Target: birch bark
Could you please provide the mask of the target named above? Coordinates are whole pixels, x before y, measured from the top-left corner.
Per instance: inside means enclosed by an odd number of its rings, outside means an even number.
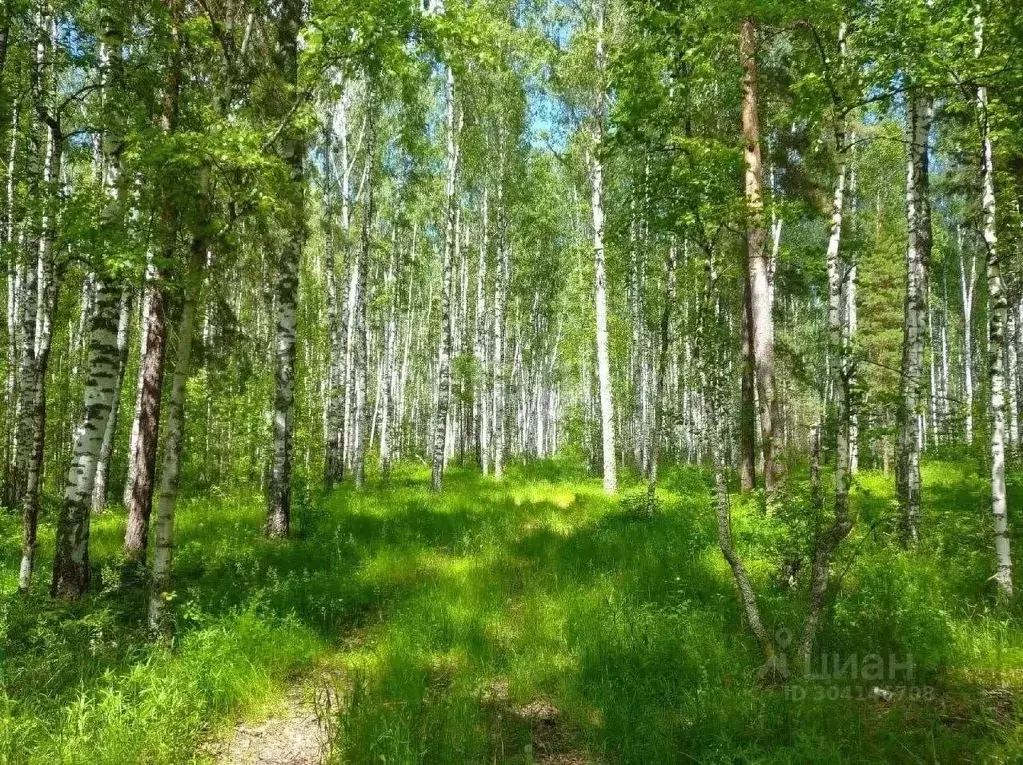
[[[931,116],[931,102],[928,96],[914,95],[910,101],[908,135],[909,149],[906,192],[908,237],[906,257],[907,279],[904,320],[901,392],[899,412],[899,448],[897,464],[897,494],[903,517],[903,536],[906,544],[912,546],[918,542],[921,485],[920,468],[921,438],[920,412],[924,378],[924,348],[927,331],[927,284],[931,245],[931,229],[928,175],[928,140]]]
[[[982,150],[982,191],[983,237],[987,253],[988,316],[991,426],[991,505],[994,524],[994,543],[997,567],[994,579],[1002,595],[1008,597],[1013,592],[1011,551],[1008,527],[1005,470],[1005,432],[1006,428],[1005,395],[1005,331],[1007,303],[996,230],[996,201],[994,181],[993,149],[991,139],[987,88],[982,85],[977,88],[977,106],[979,115]],[[975,17],[975,52],[978,59],[983,53],[983,39],[984,21],[979,11]]]
[[[441,329],[438,354],[437,383],[437,400],[432,449],[432,491],[439,492],[442,488],[446,454],[451,385],[452,318],[451,311],[452,270],[456,235],[456,183],[459,161],[455,111],[455,81],[453,69],[449,66],[447,70],[445,94],[447,138],[446,221],[442,271],[441,298]]]
[[[304,236],[304,145],[297,127],[292,125],[279,140],[279,153],[289,170],[288,193],[291,210],[288,215],[289,237],[278,257],[276,278],[277,308],[275,335],[275,390],[273,406],[273,426],[272,457],[268,489],[268,508],[266,532],[269,537],[288,537],[290,530],[292,458],[293,447],[297,306],[299,267]],[[285,82],[285,88],[290,97],[298,97],[298,37],[302,21],[303,3],[299,0],[282,0],[277,28],[277,67]]]
[[[599,390],[604,491],[608,494],[617,493],[616,446],[614,412],[608,341],[608,319],[604,235],[604,177],[601,155],[605,124],[606,99],[604,33],[605,1],[598,0],[595,56],[598,80],[591,148],[589,150],[589,179],[591,187],[590,199],[594,258],[594,297],[595,305],[597,372]]]

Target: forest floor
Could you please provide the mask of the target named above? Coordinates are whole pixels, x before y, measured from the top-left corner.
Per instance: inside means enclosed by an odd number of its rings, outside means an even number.
[[[643,488],[633,481],[612,501],[581,466],[561,460],[513,469],[503,484],[452,468],[442,496],[431,495],[424,470],[399,471],[390,485],[358,493],[346,487],[326,497],[297,492],[293,540],[274,543],[261,536],[263,502],[257,494],[215,495],[182,503],[176,565],[178,632],[173,649],[153,647],[144,639],[142,590],[117,573],[123,518],[113,510],[95,518],[93,540],[98,592],[78,605],[52,604],[42,581],[28,598],[12,595],[18,560],[18,518],[0,514],[0,762],[149,763],[208,762],[522,763],[821,762],[1017,762],[1023,755],[1023,608],[994,604],[989,521],[982,465],[966,460],[926,464],[923,549],[909,554],[897,547],[890,477],[864,471],[853,492],[858,525],[835,562],[842,589],[820,632],[821,662],[810,677],[767,688],[757,681],[758,649],[741,624],[734,586],[716,543],[707,476],[697,469],[667,469],[654,518],[642,512]],[[765,622],[784,646],[801,625],[806,583],[787,591],[777,579],[778,563],[807,552],[810,533],[805,476],[795,473],[777,519],[765,519],[754,499],[734,502],[734,532],[761,598]],[[1010,508],[1023,506],[1023,472],[1010,479]],[[52,556],[52,537],[44,536],[41,562]],[[1023,529],[1015,513],[1015,539]]]

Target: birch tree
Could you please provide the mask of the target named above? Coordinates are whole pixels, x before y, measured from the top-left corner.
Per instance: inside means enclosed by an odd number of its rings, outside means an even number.
[[[907,223],[906,274],[907,283],[905,299],[897,474],[897,494],[903,516],[903,535],[908,546],[918,543],[921,486],[920,467],[920,435],[919,413],[922,402],[924,347],[927,330],[927,285],[932,241],[928,173],[929,156],[928,142],[931,120],[931,101],[927,95],[914,95],[909,102],[907,137],[908,147],[906,194]]]
[[[440,309],[441,329],[438,353],[436,409],[433,435],[431,488],[438,492],[442,489],[448,426],[448,416],[451,398],[452,317],[451,309],[452,273],[455,246],[457,205],[458,201],[456,195],[459,159],[458,130],[460,126],[456,124],[455,79],[452,67],[448,65],[446,72],[445,97],[446,152],[445,221],[445,231],[441,273],[441,288]]]
[[[369,362],[368,350],[367,293],[369,286],[369,267],[372,254],[372,242],[374,215],[374,163],[377,104],[372,101],[375,97],[373,87],[367,87],[367,111],[366,130],[367,140],[365,173],[366,183],[361,228],[361,250],[355,265],[357,282],[355,313],[355,346],[353,355],[355,390],[355,400],[353,474],[356,488],[362,488],[365,483],[365,462],[369,425],[367,401],[367,378]]]
[[[994,543],[997,565],[994,579],[1002,595],[1011,596],[1013,590],[1011,553],[1007,517],[1007,501],[1005,471],[1006,408],[1005,397],[1005,328],[1008,303],[1003,279],[996,227],[996,204],[993,151],[990,126],[988,94],[986,86],[979,85],[976,97],[982,151],[981,170],[983,234],[987,257],[988,318],[991,431],[991,503],[994,525]],[[984,20],[978,10],[975,20],[975,56],[980,59],[984,51]]]
[[[608,340],[608,317],[604,233],[604,169],[601,154],[605,128],[606,98],[604,32],[606,8],[605,0],[596,0],[595,60],[597,81],[595,91],[595,101],[590,130],[591,145],[588,149],[587,162],[588,166],[594,259],[594,303],[595,307],[597,371],[600,407],[604,491],[608,494],[616,494],[618,486],[617,476],[615,426]]]
[[[271,537],[287,537],[290,531],[292,465],[294,414],[298,268],[304,237],[304,141],[297,125],[291,123],[278,139],[278,154],[288,171],[287,193],[291,204],[286,216],[287,239],[277,257],[276,290],[277,309],[274,346],[275,352],[275,389],[273,405],[273,440],[268,492],[267,535]],[[303,6],[299,0],[282,0],[276,22],[276,65],[282,79],[282,92],[290,99],[298,97],[298,37],[302,23]]]
[[[36,259],[25,264],[22,304],[23,317],[22,328],[19,447],[18,461],[25,478],[17,483],[22,489],[23,530],[22,559],[19,576],[19,589],[26,590],[30,587],[34,566],[43,466],[46,419],[46,378],[52,338],[52,326],[57,290],[53,263],[57,221],[58,190],[63,149],[63,136],[60,113],[54,108],[52,48],[56,22],[48,3],[42,2],[38,10],[36,50],[33,71],[33,97],[43,150],[42,167],[38,188],[42,201]]]
[[[74,434],[73,457],[58,514],[51,593],[57,597],[74,599],[86,594],[90,580],[89,542],[91,498],[97,462],[116,389],[118,358],[117,340],[118,306],[121,289],[110,277],[97,272],[95,307],[92,316],[83,415]]]

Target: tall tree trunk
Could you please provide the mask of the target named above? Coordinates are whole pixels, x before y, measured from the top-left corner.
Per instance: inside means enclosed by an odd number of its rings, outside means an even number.
[[[1011,596],[1013,590],[1011,553],[1007,517],[1007,504],[1005,470],[1005,332],[1007,301],[1001,270],[1000,252],[997,245],[996,222],[996,199],[994,181],[993,150],[990,131],[987,88],[982,85],[977,88],[977,104],[979,116],[982,148],[982,189],[983,235],[987,253],[990,396],[991,420],[991,503],[994,525],[994,543],[997,565],[994,579],[1002,595]],[[983,19],[978,13],[975,19],[976,54],[978,58],[983,54]]]
[[[720,373],[707,371],[704,375],[705,385],[708,389],[709,420],[711,424],[707,431],[714,469],[716,527],[720,549],[731,570],[737,589],[744,619],[756,639],[765,660],[759,672],[763,678],[775,679],[782,667],[773,642],[763,623],[755,593],[741,557],[735,547],[732,535],[729,494],[725,474],[726,469],[724,424],[727,418],[722,416],[720,386],[716,378]]]
[[[168,275],[157,269],[155,279],[149,281],[148,317],[146,321],[147,339],[142,371],[142,393],[139,404],[139,425],[133,460],[135,466],[125,534],[124,551],[128,562],[145,561],[155,481],[157,451],[162,400],[167,326],[166,321],[167,286],[164,281]],[[161,129],[166,136],[173,136],[177,126],[181,85],[181,67],[179,34],[182,10],[181,0],[164,0],[170,19],[169,59],[162,106]],[[165,188],[163,204],[161,232],[164,238],[164,262],[173,262],[177,235],[177,208],[171,188]]]
[[[744,494],[756,488],[756,431],[757,423],[754,369],[754,359],[752,351],[752,303],[750,295],[748,248],[744,247],[742,267],[740,274],[742,310],[741,379],[740,419],[739,426],[740,448],[740,489]]]
[[[63,497],[58,512],[54,564],[51,591],[54,596],[75,599],[87,592],[90,577],[89,556],[90,503],[98,457],[116,389],[118,305],[121,289],[107,278],[97,275],[95,306],[90,334],[83,416],[75,432],[72,460]]]
[[[118,363],[118,372],[116,390],[111,405],[111,410],[107,423],[95,475],[92,499],[92,512],[100,512],[106,507],[109,466],[115,440],[120,404],[120,399],[124,381],[128,349],[128,338],[131,319],[131,291],[126,285],[121,292],[117,335]]]
[[[848,271],[844,283],[844,308],[845,312],[844,330],[846,334],[844,340],[847,356],[847,378],[846,378],[849,428],[849,460],[848,469],[850,478],[857,474],[859,461],[859,439],[858,398],[856,394],[856,365],[854,357],[854,342],[856,337],[858,320],[857,307],[857,285],[858,273],[857,256],[854,252],[848,260]],[[859,204],[857,176],[856,148],[857,144],[855,130],[851,134],[850,148],[849,189],[851,221],[855,238]]]
[[[299,278],[299,263],[302,254],[304,235],[304,146],[299,127],[292,122],[279,140],[279,152],[290,171],[287,194],[291,208],[288,212],[289,234],[277,260],[276,290],[277,296],[277,313],[275,333],[275,390],[273,408],[273,441],[268,493],[267,536],[280,538],[287,537],[290,531],[297,313],[297,298]],[[285,81],[288,100],[298,97],[298,37],[302,20],[303,3],[299,0],[281,0],[277,27],[277,69]]]
[[[498,261],[495,275],[492,362],[491,371],[493,386],[492,437],[494,480],[502,480],[504,473],[505,379],[506,305],[509,283],[510,258],[507,231],[507,213],[504,194],[505,182],[505,148],[503,144],[503,131],[501,131],[501,144],[499,158],[499,173],[497,195],[497,253]]]
[[[445,95],[446,104],[447,146],[446,218],[445,237],[442,270],[441,309],[441,335],[439,344],[437,382],[437,402],[432,449],[432,489],[436,492],[442,489],[448,427],[448,416],[451,394],[451,368],[452,330],[451,304],[452,270],[455,246],[457,205],[456,190],[459,157],[458,138],[456,134],[455,101],[455,82],[453,69],[448,66]]]
[[[124,550],[127,560],[136,563],[145,559],[152,506],[163,384],[166,335],[166,287],[162,284],[150,281],[148,303],[149,313],[145,322],[147,333],[146,349],[142,369],[142,394],[139,401],[138,418],[138,433],[132,460],[134,467],[124,543]]]
[[[487,265],[489,245],[488,228],[488,190],[484,188],[481,212],[481,238],[477,272],[474,354],[476,370],[476,389],[474,395],[474,417],[476,458],[484,476],[489,473],[488,408],[486,401],[488,371],[486,353],[486,295]]]
[[[904,321],[901,396],[899,411],[899,452],[897,464],[897,494],[902,513],[903,537],[906,544],[912,546],[918,542],[921,485],[920,468],[921,435],[919,414],[922,400],[924,348],[927,331],[927,285],[931,246],[931,229],[928,174],[928,137],[930,129],[931,105],[929,96],[917,95],[912,97],[909,112],[909,157],[907,163],[907,214],[908,238],[906,259],[907,271],[907,286]]]
[[[656,373],[653,407],[653,421],[649,439],[647,477],[648,481],[647,498],[647,514],[652,515],[655,509],[658,467],[664,410],[664,394],[671,340],[671,323],[672,311],[676,298],[676,246],[673,241],[669,247],[665,278],[666,285],[664,302],[660,319],[660,341]]]
[[[1008,425],[1006,445],[1008,449],[1018,448],[1019,442],[1019,426],[1016,387],[1018,359],[1016,350],[1018,330],[1015,313],[1007,305],[1005,331],[1006,358],[1007,362],[1005,380],[1005,405],[1007,412]]]
[[[604,236],[604,183],[601,153],[605,125],[606,95],[604,79],[605,69],[604,33],[605,0],[598,1],[595,59],[599,78],[597,106],[592,133],[593,146],[589,150],[589,179],[591,186],[591,209],[595,275],[594,287],[597,369],[599,392],[603,462],[603,486],[606,494],[617,493],[616,446],[614,412],[610,365]]]
[[[343,444],[342,379],[342,345],[341,324],[335,259],[333,146],[334,114],[332,109],[328,115],[327,124],[324,131],[324,268],[326,279],[326,303],[329,343],[328,376],[325,413],[326,424],[324,486],[328,492],[343,476]],[[342,120],[342,129],[346,129],[346,120]]]
[[[341,147],[340,159],[341,167],[340,181],[341,225],[344,254],[340,284],[345,293],[345,298],[339,308],[337,362],[340,391],[340,411],[336,412],[338,435],[335,456],[335,479],[341,481],[350,454],[347,450],[350,421],[350,400],[352,393],[352,335],[354,328],[353,314],[355,307],[353,290],[357,280],[357,271],[353,266],[352,248],[350,242],[352,197],[351,190],[351,176],[353,162],[350,158],[349,143],[349,90],[344,88],[339,102],[338,129]]]
[[[828,304],[829,355],[833,376],[832,380],[836,409],[837,437],[836,441],[834,483],[835,488],[834,521],[828,529],[817,529],[811,567],[810,601],[798,650],[803,666],[808,665],[830,578],[831,559],[836,549],[852,528],[849,512],[850,449],[851,434],[850,421],[850,380],[852,372],[849,342],[851,335],[848,325],[848,301],[845,292],[849,270],[848,260],[841,254],[844,197],[847,168],[847,148],[844,129],[841,125],[836,132],[839,165],[834,192],[830,234],[826,254],[829,293]],[[811,433],[811,473],[814,497],[815,523],[820,524],[822,507],[819,470],[820,452],[820,427],[814,427]],[[844,54],[844,25],[841,41]]]
[[[968,275],[964,258],[964,239],[961,227],[957,232],[957,247],[960,264],[960,279],[963,313],[963,346],[964,404],[964,436],[966,443],[972,444],[974,435],[973,420],[974,396],[972,323],[973,319],[973,303],[977,278],[976,268],[977,258],[971,249],[970,258],[970,269]]]
[[[751,299],[753,354],[758,401],[765,490],[769,495],[773,494],[780,476],[780,467],[774,456],[775,417],[774,338],[768,256],[765,251],[766,235],[764,220],[762,165],[759,129],[757,71],[757,43],[756,26],[750,17],[742,22],[740,38],[740,62],[743,70],[742,85],[743,98],[742,117],[745,169],[745,192],[747,213],[746,244],[749,269],[749,287]]]
[[[49,109],[51,71],[52,19],[45,5],[40,13],[38,42],[34,74],[34,91],[39,122],[45,133],[42,172],[39,185],[42,207],[39,223],[39,238],[35,262],[26,264],[26,270],[22,343],[21,419],[19,445],[22,455],[19,459],[25,478],[18,483],[22,490],[23,530],[22,559],[19,576],[19,590],[29,590],[34,569],[43,469],[46,417],[46,380],[52,333],[52,321],[56,303],[56,285],[54,281],[53,250],[56,234],[63,139],[59,119]]]
[[[928,291],[928,310],[927,315],[928,339],[931,350],[928,360],[928,421],[930,425],[930,443],[935,446],[939,444],[941,439],[940,415],[938,409],[939,394],[938,387],[938,372],[936,355],[939,347],[935,341],[935,323],[933,305],[933,295]]]
[[[392,422],[394,414],[395,365],[398,337],[397,338],[398,290],[401,269],[396,236],[392,236],[392,247],[391,260],[386,278],[386,290],[388,297],[388,314],[384,332],[385,336],[381,375],[380,396],[380,468],[382,480],[386,482],[390,477],[392,454]]]
[[[355,345],[353,357],[355,380],[355,399],[353,475],[356,488],[361,489],[365,483],[365,459],[370,422],[368,417],[367,380],[370,362],[367,311],[369,280],[368,274],[372,253],[372,231],[374,212],[374,169],[376,109],[372,89],[367,87],[367,113],[366,128],[367,141],[366,156],[366,181],[361,230],[361,251],[357,262],[358,282],[356,310]]]
[[[167,609],[172,589],[172,561],[174,542],[174,524],[184,438],[186,386],[189,375],[194,320],[197,300],[193,284],[206,250],[206,241],[198,237],[193,243],[192,263],[188,277],[179,319],[173,375],[167,417],[160,486],[155,526],[155,546],[149,604],[149,628],[154,635],[166,636],[170,634],[171,624],[167,616]]]
[[[6,423],[4,475],[4,504],[12,507],[17,500],[20,490],[17,485],[20,469],[17,460],[18,431],[20,414],[20,390],[19,377],[20,355],[19,343],[21,307],[19,292],[21,288],[19,260],[14,254],[14,250],[16,167],[19,143],[19,102],[15,101],[12,110],[9,151],[5,165],[6,170],[4,220],[4,232],[0,242],[11,253],[7,260],[7,334]]]
[[[147,264],[144,275],[140,305],[139,332],[139,356],[133,417],[128,448],[128,464],[122,502],[125,508],[130,506],[138,468],[137,451],[141,421],[144,386],[145,361],[147,357],[147,343],[149,338],[148,321],[150,314],[149,304],[152,293],[152,284],[156,277],[156,272],[151,253],[147,253]]]

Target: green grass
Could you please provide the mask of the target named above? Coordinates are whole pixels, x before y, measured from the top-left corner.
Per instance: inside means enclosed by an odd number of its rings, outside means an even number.
[[[642,490],[634,484],[613,501],[573,463],[553,462],[514,470],[503,485],[457,469],[449,472],[443,496],[430,495],[423,471],[401,470],[390,487],[312,498],[299,494],[293,541],[273,543],[261,538],[262,502],[258,496],[216,497],[184,503],[179,516],[177,579],[178,641],[172,650],[149,647],[141,630],[142,598],[114,574],[123,521],[112,512],[94,520],[94,555],[102,580],[98,594],[73,607],[50,604],[41,588],[28,599],[6,594],[0,607],[0,759],[15,762],[184,762],[203,757],[199,744],[242,715],[259,718],[296,678],[326,663],[342,697],[333,756],[344,763],[532,762],[558,754],[605,762],[1018,762],[1023,750],[1016,695],[1023,685],[1023,628],[1018,605],[995,605],[984,477],[958,463],[930,463],[925,468],[924,551],[906,554],[895,545],[891,477],[861,474],[853,497],[859,524],[834,565],[843,587],[821,630],[820,650],[840,663],[872,654],[914,660],[913,676],[867,682],[860,677],[796,682],[785,688],[764,688],[757,682],[758,650],[742,626],[730,574],[717,548],[706,476],[694,469],[668,470],[661,485],[659,514],[650,520],[638,512]],[[806,547],[805,476],[795,475],[778,520],[765,521],[753,500],[736,504],[735,537],[754,577],[768,628],[798,631],[805,594],[781,590],[775,575],[782,557]],[[0,520],[0,584],[9,593],[17,570],[17,523],[12,515]],[[861,697],[875,685],[907,691],[888,703]],[[1022,476],[1013,476],[1010,508],[1023,501]],[[52,554],[45,537],[41,560]]]

